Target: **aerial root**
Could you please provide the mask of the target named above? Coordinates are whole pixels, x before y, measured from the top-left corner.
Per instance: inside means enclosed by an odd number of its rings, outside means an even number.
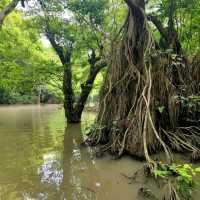
[[[172,181],[168,181],[168,182],[165,187],[165,192],[162,199],[165,200],[181,200],[181,198],[179,196],[175,186],[170,182]]]
[[[149,164],[150,171],[156,168],[157,162],[152,159],[150,155],[154,152],[163,149],[166,155],[166,162],[170,164],[173,159],[171,150],[184,151],[192,152],[192,158],[197,160],[200,156],[199,150],[200,142],[200,128],[196,127],[179,127],[179,121],[181,110],[181,106],[174,98],[180,94],[188,96],[194,92],[193,87],[189,84],[191,81],[191,74],[184,73],[190,71],[187,66],[174,66],[175,61],[170,54],[164,53],[160,53],[155,50],[153,38],[150,31],[146,17],[142,15],[144,22],[141,26],[136,19],[136,14],[130,11],[122,28],[114,41],[110,59],[110,63],[101,95],[100,109],[97,120],[98,127],[102,127],[95,130],[91,136],[94,144],[99,144],[102,140],[108,145],[109,149],[112,153],[116,153],[119,157],[125,152],[138,157],[146,159]],[[174,67],[178,72],[178,78],[174,74]],[[143,55],[136,55],[136,51]],[[138,38],[142,40],[137,44]],[[136,33],[139,28],[140,34]],[[177,86],[175,82],[179,82]]]

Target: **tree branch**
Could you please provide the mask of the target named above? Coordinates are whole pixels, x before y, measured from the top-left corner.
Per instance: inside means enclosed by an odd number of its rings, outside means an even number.
[[[90,72],[84,85],[83,83],[81,89],[82,89],[81,94],[76,105],[75,110],[76,113],[81,114],[83,110],[86,103],[88,97],[93,87],[93,85],[97,75],[100,71],[102,69],[107,66],[107,64],[105,60],[97,61],[95,65],[90,67]]]
[[[1,27],[5,19],[15,8],[20,0],[12,0],[12,2],[5,7],[1,12],[0,10],[0,27]]]
[[[145,1],[143,0],[138,1],[130,0],[124,0],[128,6],[132,11],[134,11],[140,8],[143,8],[144,10],[145,6]]]
[[[56,43],[55,38],[55,34],[52,32],[51,31],[49,26],[47,25],[46,24],[46,28],[45,32],[46,30],[46,35],[52,46],[55,51],[59,57],[60,60],[63,65],[66,64],[65,59],[64,51],[63,47],[60,46]]]
[[[160,20],[158,20],[158,18],[156,16],[152,15],[149,14],[147,17],[149,21],[151,21],[156,27],[165,40],[168,40],[168,35],[166,30],[163,26]]]

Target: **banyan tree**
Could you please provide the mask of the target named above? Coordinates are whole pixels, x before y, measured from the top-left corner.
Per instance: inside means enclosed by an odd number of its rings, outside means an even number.
[[[193,72],[199,69],[195,63],[191,64],[183,53],[177,35],[172,27],[173,25],[169,17],[169,22],[168,33],[165,28],[165,40],[168,47],[160,49],[155,42],[151,32],[150,24],[154,19],[145,13],[145,0],[124,0],[128,7],[128,13],[124,23],[113,44],[107,73],[101,95],[100,108],[97,119],[95,129],[90,136],[91,141],[96,144],[104,144],[104,150],[108,150],[120,156],[124,152],[140,158],[146,158],[150,163],[152,160],[150,154],[159,150],[164,150],[169,162],[171,159],[171,150],[191,152],[192,158],[196,160],[199,156],[200,136],[200,129],[197,122],[192,123],[191,109],[190,111],[187,105],[195,99],[197,91],[194,86],[194,77],[192,77]],[[195,79],[197,84],[199,75]],[[171,51],[165,50],[171,48]]]

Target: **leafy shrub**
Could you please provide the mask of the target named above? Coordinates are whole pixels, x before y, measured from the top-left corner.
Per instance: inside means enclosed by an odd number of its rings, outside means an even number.
[[[173,180],[178,192],[182,195],[183,198],[187,199],[191,197],[192,191],[200,185],[200,182],[194,179],[196,178],[197,174],[200,174],[200,167],[194,168],[191,164],[177,165],[173,164],[169,166],[170,165],[167,165],[159,164],[157,168],[154,172],[155,179],[156,178],[161,178],[167,180],[167,179],[171,179]]]

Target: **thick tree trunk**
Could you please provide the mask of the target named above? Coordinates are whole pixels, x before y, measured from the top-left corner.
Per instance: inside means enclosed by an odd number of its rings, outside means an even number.
[[[113,49],[111,60],[104,86],[100,106],[100,110],[97,122],[101,128],[97,130],[96,134],[97,138],[97,141],[102,141],[110,144],[112,152],[121,155],[121,153],[125,151],[133,155],[140,157],[144,157],[145,151],[143,139],[144,132],[149,131],[149,134],[146,139],[145,145],[147,145],[149,149],[154,148],[156,141],[155,136],[151,134],[152,131],[150,126],[143,128],[143,125],[147,122],[145,115],[148,109],[142,95],[143,94],[146,99],[147,91],[151,89],[151,84],[147,72],[145,61],[145,56],[147,52],[147,49],[151,48],[151,41],[147,23],[146,24],[145,10],[145,5],[144,1],[125,0],[129,8],[129,12],[121,36],[119,35],[119,40]]]
[[[0,27],[1,27],[5,19],[15,8],[20,0],[12,0],[12,2],[8,5],[1,11],[0,12]]]
[[[187,85],[181,83],[186,82],[188,77],[186,67],[183,72],[179,67],[175,66],[173,58],[156,52],[154,42],[147,23],[146,15],[144,9],[144,1],[130,0],[124,0],[127,4],[129,8],[128,16],[124,25],[120,33],[116,39],[111,56],[111,62],[109,66],[102,93],[96,129],[88,140],[94,144],[103,143],[106,150],[110,149],[110,151],[120,156],[125,152],[138,157],[145,158],[148,162],[156,164],[151,158],[150,153],[163,149],[166,154],[168,162],[171,162],[170,148],[180,151],[185,150],[193,152],[194,158],[200,153],[199,148],[195,141],[195,137],[194,130],[189,128],[184,131],[179,122],[181,105],[177,97],[184,92],[188,96],[192,94],[188,92]],[[164,32],[165,37],[167,38],[167,33],[163,28],[159,29]],[[177,69],[177,74],[174,78],[174,68]],[[174,80],[178,80],[177,84]],[[175,47],[174,51],[177,51]]]

